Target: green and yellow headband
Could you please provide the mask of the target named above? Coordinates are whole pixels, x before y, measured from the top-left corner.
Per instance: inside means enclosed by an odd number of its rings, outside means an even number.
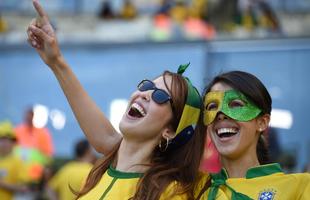
[[[194,130],[198,122],[199,117],[201,109],[201,97],[197,89],[192,85],[191,81],[187,77],[183,76],[185,79],[187,83],[188,91],[186,101],[176,132],[176,136],[170,143],[174,146],[173,144],[182,145],[186,143],[192,136],[194,134]],[[187,64],[179,66],[177,73],[181,75],[185,72],[190,63]]]
[[[236,90],[230,90],[226,91],[216,91],[208,92],[205,97],[204,104],[205,109],[204,112],[204,124],[207,125],[211,124],[215,119],[218,113],[221,112],[227,116],[235,120],[240,121],[249,121],[257,117],[261,113],[261,109],[256,106],[253,102],[240,92]]]

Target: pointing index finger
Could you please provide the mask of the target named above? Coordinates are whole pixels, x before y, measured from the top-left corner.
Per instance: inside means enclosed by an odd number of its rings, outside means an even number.
[[[44,19],[48,19],[47,14],[44,10],[43,8],[37,0],[33,0],[33,4],[39,16]]]

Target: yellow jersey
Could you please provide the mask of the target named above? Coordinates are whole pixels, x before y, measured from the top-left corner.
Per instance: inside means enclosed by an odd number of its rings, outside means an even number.
[[[249,199],[258,200],[310,200],[310,173],[285,174],[283,173],[279,164],[268,164],[252,168],[247,171],[245,178],[229,178],[227,173],[224,168],[220,173],[211,175],[212,179],[212,185],[204,194],[200,200],[214,200],[212,199],[221,200],[251,200]]]
[[[124,172],[119,171],[110,167],[109,167],[95,187],[83,196],[78,199],[81,200],[127,200],[133,197],[136,192],[137,186],[139,180],[143,175],[142,173]],[[172,182],[163,193],[160,198],[160,200],[185,200],[187,199],[185,194],[171,196],[173,193],[173,191],[177,185],[177,182]]]
[[[22,184],[26,182],[27,181],[26,170],[25,166],[22,160],[18,157],[12,153],[8,155],[3,157],[0,157],[0,181],[10,184],[15,185]],[[1,200],[9,200],[13,199],[13,192],[0,188],[0,194]]]
[[[85,162],[74,161],[70,161],[61,168],[51,179],[48,184],[53,190],[57,193],[60,200],[74,200],[75,196],[71,191],[69,187],[69,186],[76,191],[80,191],[80,190],[86,179],[92,167],[92,164]]]

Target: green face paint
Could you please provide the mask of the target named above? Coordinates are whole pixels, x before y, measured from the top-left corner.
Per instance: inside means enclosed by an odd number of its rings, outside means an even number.
[[[205,96],[204,107],[205,107],[204,114],[204,124],[207,125],[211,124],[217,116],[218,112],[222,112],[227,116],[235,120],[240,121],[249,121],[257,117],[261,113],[261,109],[256,106],[256,105],[240,92],[235,90],[230,90],[226,91],[214,91],[210,92]]]

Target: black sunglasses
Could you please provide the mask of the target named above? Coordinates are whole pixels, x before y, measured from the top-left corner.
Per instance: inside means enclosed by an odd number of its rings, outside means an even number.
[[[167,102],[167,101],[171,101],[169,102],[172,103],[172,100],[169,94],[165,91],[156,87],[154,83],[155,82],[153,82],[149,80],[142,80],[137,86],[139,91],[143,91],[154,90],[151,97],[157,104],[163,104]]]

